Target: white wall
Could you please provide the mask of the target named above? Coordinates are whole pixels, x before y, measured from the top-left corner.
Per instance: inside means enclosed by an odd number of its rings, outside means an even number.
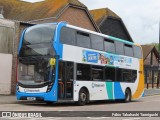
[[[10,54],[4,54],[0,53],[0,94],[10,94],[11,92],[11,81],[12,67],[12,55]]]

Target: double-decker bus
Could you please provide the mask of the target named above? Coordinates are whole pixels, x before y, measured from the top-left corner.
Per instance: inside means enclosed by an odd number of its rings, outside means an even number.
[[[125,101],[125,102],[129,102],[134,99],[137,99],[143,96],[144,90],[144,83],[142,50],[140,45],[117,38],[99,33],[95,32],[71,25],[70,25],[65,22],[61,22],[57,23],[52,23],[40,24],[29,27],[23,31],[20,41],[18,52],[18,59],[17,76],[18,82],[16,88],[16,95],[18,100],[41,100],[50,103],[64,101],[72,101],[76,102],[80,105],[84,105],[90,101],[103,100],[114,100],[121,99]]]

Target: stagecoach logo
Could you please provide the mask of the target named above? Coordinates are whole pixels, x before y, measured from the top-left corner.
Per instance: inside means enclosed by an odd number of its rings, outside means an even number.
[[[38,89],[30,89],[26,88],[25,90],[24,88],[24,92],[28,93],[32,93],[35,92],[33,93],[40,92],[40,90]]]
[[[104,87],[106,85],[102,84],[92,83],[92,88],[99,87]]]

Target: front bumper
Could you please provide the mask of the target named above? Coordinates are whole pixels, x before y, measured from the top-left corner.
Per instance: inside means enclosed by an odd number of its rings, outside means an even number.
[[[34,97],[37,99],[35,100],[47,101],[56,102],[57,100],[57,95],[56,94],[52,92],[44,93],[30,93],[18,92],[17,90],[16,94],[17,100],[27,100],[27,97]]]

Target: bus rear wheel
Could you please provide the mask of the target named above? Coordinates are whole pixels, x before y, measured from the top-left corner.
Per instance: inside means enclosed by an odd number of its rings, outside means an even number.
[[[79,96],[78,105],[82,106],[86,104],[88,100],[88,94],[86,90],[85,89],[81,89],[79,93]]]
[[[130,102],[131,102],[131,93],[130,89],[126,89],[125,93],[125,97],[124,101],[125,103]]]

